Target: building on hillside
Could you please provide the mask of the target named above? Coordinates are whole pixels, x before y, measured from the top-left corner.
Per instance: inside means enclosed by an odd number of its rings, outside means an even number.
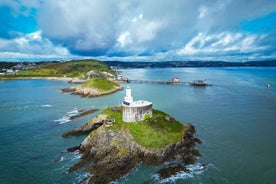
[[[175,77],[171,79],[172,82],[177,83],[181,80],[180,79],[176,77]]]
[[[132,96],[131,93],[131,88],[128,86],[126,89],[126,95],[122,104],[122,120],[125,122],[136,122],[144,120],[147,116],[150,117],[152,117],[152,102],[147,101],[143,100],[134,101]]]

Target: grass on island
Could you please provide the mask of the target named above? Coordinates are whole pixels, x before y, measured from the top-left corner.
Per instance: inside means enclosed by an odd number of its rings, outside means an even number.
[[[120,87],[120,85],[119,84],[112,81],[108,80],[104,78],[93,78],[83,83],[81,86],[86,87],[95,88],[99,90],[101,92],[106,92],[112,90],[116,87]]]
[[[72,61],[64,62],[52,63],[46,66],[39,67],[31,69],[23,70],[19,72],[15,75],[8,75],[3,77],[7,78],[28,77],[62,77],[66,76],[67,77],[71,77],[86,78],[87,76],[87,72],[91,71],[92,70],[98,73],[107,72],[112,74],[116,73],[106,64],[100,61],[94,60],[74,60]]]
[[[152,150],[158,150],[176,142],[180,141],[182,137],[182,132],[185,131],[185,127],[179,122],[175,120],[173,121],[168,121],[165,117],[170,115],[163,112],[153,109],[153,117],[136,123],[127,123],[122,121],[122,115],[121,111],[117,110],[112,110],[112,108],[108,108],[103,111],[103,113],[108,115],[108,118],[114,118],[117,120],[112,127],[109,127],[114,130],[118,130],[123,129],[129,131],[134,138],[137,143],[147,149]]]

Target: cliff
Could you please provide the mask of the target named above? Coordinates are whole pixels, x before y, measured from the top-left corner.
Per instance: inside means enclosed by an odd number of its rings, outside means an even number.
[[[82,167],[87,166],[86,171],[94,175],[89,180],[90,183],[108,183],[117,179],[125,175],[139,163],[143,163],[153,166],[159,165],[166,161],[179,160],[179,163],[184,165],[194,163],[200,154],[198,150],[195,149],[196,143],[202,143],[199,139],[195,137],[195,128],[190,124],[183,125],[165,113],[155,110],[153,112],[153,117],[137,123],[125,123],[120,120],[121,114],[120,107],[110,108],[105,110],[99,115],[80,127],[74,130],[64,134],[65,137],[77,134],[90,132],[84,141],[77,147],[67,150],[72,151],[79,149],[82,154],[81,161],[67,170],[71,172]],[[114,120],[113,125],[108,122],[108,118],[112,118]]]

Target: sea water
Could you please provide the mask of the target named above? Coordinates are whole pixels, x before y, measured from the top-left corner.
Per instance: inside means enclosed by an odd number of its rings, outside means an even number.
[[[206,79],[215,86],[197,87],[186,85],[145,84],[131,83],[122,86],[131,85],[134,100],[142,99],[152,101],[154,108],[167,112],[183,123],[192,123],[197,128],[197,135],[203,142],[198,148],[202,155],[195,164],[188,166],[190,173],[180,172],[170,178],[162,179],[157,175],[158,167],[151,167],[140,164],[127,175],[114,183],[220,183],[276,183],[276,148],[275,144],[276,136],[275,132],[276,126],[276,68],[176,68],[154,69],[131,69],[121,70],[122,74],[130,79],[169,80],[173,77],[178,77],[182,81],[191,81],[199,79]],[[111,95],[95,98],[83,98],[73,95],[60,93],[59,89],[73,85],[62,81],[38,80],[11,80],[9,81],[0,81],[0,183],[77,183],[85,181],[87,175],[83,169],[67,174],[66,171],[69,167],[78,162],[81,156],[78,152],[68,153],[67,148],[79,145],[84,139],[86,135],[61,138],[63,133],[76,127],[97,115],[100,111],[71,121],[69,117],[75,114],[81,109],[102,109],[108,106],[115,106],[122,102],[124,90]],[[265,87],[269,83],[271,88]]]

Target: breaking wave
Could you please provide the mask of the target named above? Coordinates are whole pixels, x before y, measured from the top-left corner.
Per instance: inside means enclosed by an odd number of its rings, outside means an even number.
[[[161,178],[159,174],[154,174],[151,181],[155,182],[153,183],[174,183],[188,179],[193,178],[198,175],[202,175],[212,164],[205,164],[198,163],[194,164],[186,166],[186,167],[189,171],[190,172],[186,172],[182,171],[178,172],[174,175],[171,176],[167,178]]]
[[[67,114],[73,116],[73,115],[77,115],[79,112],[80,111],[76,108],[74,108],[74,110],[67,112]]]
[[[86,172],[82,172],[84,173],[79,173],[75,174],[77,175],[75,179],[73,180],[76,180],[72,182],[75,184],[81,184],[79,183],[83,184],[87,184],[89,183],[89,179],[90,179],[92,175],[93,177],[93,175]]]
[[[77,151],[70,153],[69,153],[65,151],[60,154],[53,162],[57,164],[55,171],[60,171],[64,173],[67,173],[67,169],[69,168],[78,162],[82,156],[78,150]],[[73,179],[72,183],[77,184],[83,184],[88,183],[90,178],[92,175],[86,172],[84,167],[80,169],[75,171],[71,173],[69,173],[73,175]]]
[[[64,124],[71,121],[71,119],[69,119],[73,116],[77,115],[79,112],[80,111],[76,108],[74,108],[74,109],[66,113],[66,115],[59,119],[58,119],[54,121],[60,124]]]
[[[43,104],[45,105],[41,105],[41,107],[52,107],[52,105],[48,104]]]
[[[58,119],[54,121],[60,123],[58,124],[63,124],[68,122],[71,121],[69,116],[65,116],[59,119]]]

